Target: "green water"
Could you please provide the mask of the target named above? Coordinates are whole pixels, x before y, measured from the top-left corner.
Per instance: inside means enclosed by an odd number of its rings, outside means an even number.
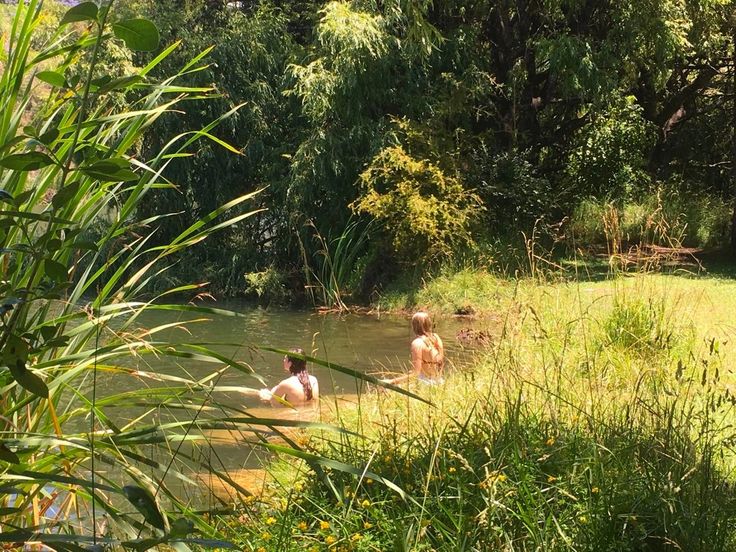
[[[271,387],[285,377],[281,354],[259,351],[255,346],[266,346],[283,349],[300,347],[313,356],[359,371],[375,375],[404,373],[410,366],[410,344],[413,337],[409,317],[347,314],[321,314],[311,311],[270,310],[250,307],[239,302],[222,302],[210,306],[241,313],[238,318],[207,315],[208,321],[188,324],[188,333],[180,329],[171,329],[156,335],[151,339],[211,344],[219,353],[251,366],[264,382],[233,369],[227,369],[217,381],[218,386]],[[170,450],[144,445],[148,458],[166,465],[173,454],[178,457],[180,452],[205,460],[218,470],[241,475],[262,466],[268,453],[261,447],[250,445],[254,434],[221,431],[206,434],[207,442],[199,446],[185,445],[180,451],[173,442]],[[127,360],[126,364],[141,371],[180,376],[195,379],[203,378],[224,365],[145,355]],[[142,425],[171,422],[196,416],[201,420],[219,413],[210,412],[199,413],[196,408],[185,410],[163,406],[151,410],[133,405],[122,404],[107,411],[119,426],[135,418]],[[445,343],[449,378],[456,371],[462,371],[472,360],[474,352],[461,346],[455,337],[459,329],[469,327],[468,321],[448,318],[436,321],[436,330]],[[353,400],[360,389],[360,382],[347,375],[309,363],[308,368],[319,380],[322,400]],[[217,402],[257,417],[302,417],[302,413],[286,408],[276,408],[260,403],[256,397],[237,393],[218,393]],[[97,397],[104,397],[147,386],[170,385],[146,378],[128,377],[106,377],[102,372],[97,381]],[[159,310],[140,317],[140,326],[148,329],[186,319],[179,313]],[[205,482],[194,488],[193,502],[202,504],[212,496],[214,486],[203,472],[190,474],[193,479]],[[180,481],[167,477],[168,484],[188,494],[193,489],[180,487]],[[221,416],[237,415],[222,409]],[[201,317],[185,314],[190,321]],[[155,480],[160,473],[150,472]]]
[[[180,329],[172,329],[156,334],[155,340],[216,344],[210,346],[221,354],[250,366],[263,382],[231,368],[219,378],[218,385],[235,385],[257,388],[273,386],[285,377],[281,355],[257,350],[257,345],[285,349],[300,347],[308,354],[362,372],[379,376],[390,373],[399,374],[409,369],[409,347],[413,337],[409,317],[348,314],[323,314],[311,311],[270,310],[250,307],[239,302],[224,302],[211,305],[241,314],[238,318],[207,315],[208,321],[187,324],[189,334]],[[213,364],[146,355],[126,363],[142,371],[179,375],[190,374],[194,379],[204,377],[221,366]],[[470,353],[457,342],[455,335],[459,329],[468,326],[468,321],[449,318],[436,321],[436,331],[444,340],[449,367],[468,363]],[[322,395],[353,394],[359,390],[359,382],[348,376],[321,366],[309,365],[309,371],[318,378]],[[202,318],[194,315],[159,311],[147,314],[139,320],[142,326],[150,328],[177,321]],[[98,383],[102,392],[120,392],[141,385],[136,379],[117,379]],[[259,405],[258,399],[238,394],[236,402],[246,407]]]

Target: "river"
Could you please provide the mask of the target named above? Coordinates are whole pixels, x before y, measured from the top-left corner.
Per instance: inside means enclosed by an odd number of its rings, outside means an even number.
[[[208,305],[240,313],[238,317],[207,315],[208,321],[188,324],[188,333],[180,329],[168,329],[153,338],[159,341],[226,344],[212,347],[222,354],[251,366],[269,388],[285,377],[281,355],[260,350],[258,345],[284,349],[300,347],[313,356],[362,372],[379,376],[390,373],[399,374],[409,369],[409,349],[413,334],[408,316],[322,313],[311,311],[277,310],[253,307],[236,301]],[[207,455],[207,460],[253,490],[258,484],[264,452],[245,444],[253,435],[219,431],[206,435],[213,447],[184,449],[188,454]],[[146,355],[132,358],[125,363],[141,371],[190,377],[194,379],[203,378],[222,366],[189,359]],[[469,325],[467,320],[448,317],[436,320],[436,331],[444,340],[449,371],[461,369],[472,361],[473,351],[465,348],[456,338],[457,332]],[[353,397],[362,389],[359,380],[327,368],[310,364],[308,369],[319,379],[322,402]],[[138,418],[140,423],[164,423],[188,418],[196,409],[184,410],[165,407],[150,410],[121,404],[114,415],[118,423]],[[220,404],[238,408],[254,416],[268,418],[294,414],[290,409],[263,406],[256,397],[237,393],[224,393],[216,397]],[[119,377],[108,378],[98,377],[98,398],[146,386],[168,385],[143,378]],[[203,318],[191,313],[173,313],[169,311],[150,311],[139,319],[140,326],[150,328],[178,321]],[[230,368],[217,381],[217,386],[244,386],[256,389],[265,386],[254,378]],[[149,457],[165,464],[171,453],[151,446]],[[218,484],[210,478],[200,490],[214,489]]]

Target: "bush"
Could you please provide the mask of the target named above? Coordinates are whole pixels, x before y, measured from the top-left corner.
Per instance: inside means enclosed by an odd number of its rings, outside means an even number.
[[[602,321],[603,335],[600,346],[615,346],[641,353],[664,350],[672,347],[677,339],[677,333],[663,300],[651,298],[647,301],[639,298],[626,300],[616,297],[611,313]]]
[[[641,245],[648,244],[666,246],[711,247],[723,246],[727,243],[731,221],[731,205],[716,195],[678,191],[669,186],[642,196],[638,201],[616,204],[605,200],[587,199],[578,204],[571,218],[570,229],[577,243],[585,245],[598,245],[606,243],[611,237],[607,235],[606,218],[615,212],[619,222],[619,240],[630,245]]]
[[[440,167],[429,160],[415,158],[400,145],[385,147],[374,157],[369,166],[360,176],[363,191],[361,197],[350,205],[354,211],[371,215],[383,225],[397,258],[407,264],[417,260],[433,261],[451,254],[455,245],[472,243],[470,227],[482,209],[480,199],[476,194],[465,189],[457,177],[446,174]]]

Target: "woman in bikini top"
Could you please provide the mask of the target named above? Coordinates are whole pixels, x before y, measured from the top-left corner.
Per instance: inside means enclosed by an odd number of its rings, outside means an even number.
[[[425,383],[432,384],[443,383],[444,349],[441,337],[432,331],[432,323],[428,313],[419,311],[412,318],[412,328],[416,337],[411,344],[412,371],[408,374],[383,381],[393,384],[399,383],[413,377]]]
[[[443,383],[444,356],[444,348],[441,338],[432,331],[432,324],[428,314],[423,312],[417,312],[412,319],[412,327],[417,337],[413,341],[411,347],[413,371],[419,380],[428,383]]]

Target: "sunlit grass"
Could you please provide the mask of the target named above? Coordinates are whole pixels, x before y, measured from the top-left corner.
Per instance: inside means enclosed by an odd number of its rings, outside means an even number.
[[[493,319],[502,327],[473,363],[459,368],[442,388],[410,385],[410,389],[433,401],[433,407],[392,393],[368,393],[351,409],[344,404],[331,415],[347,427],[358,428],[363,437],[314,433],[309,449],[382,475],[406,491],[407,499],[366,477],[333,473],[328,487],[306,466],[282,469],[282,491],[275,494],[288,503],[266,508],[247,525],[236,529],[248,549],[283,550],[655,550],[733,550],[736,497],[733,492],[733,376],[730,371],[734,282],[658,275],[639,275],[600,282],[542,284],[533,281],[501,282],[491,276],[486,288],[503,290],[486,304],[504,315]],[[483,274],[464,274],[431,283],[417,295],[442,299],[424,305],[446,313],[453,300],[438,291],[444,284],[482,280]]]

